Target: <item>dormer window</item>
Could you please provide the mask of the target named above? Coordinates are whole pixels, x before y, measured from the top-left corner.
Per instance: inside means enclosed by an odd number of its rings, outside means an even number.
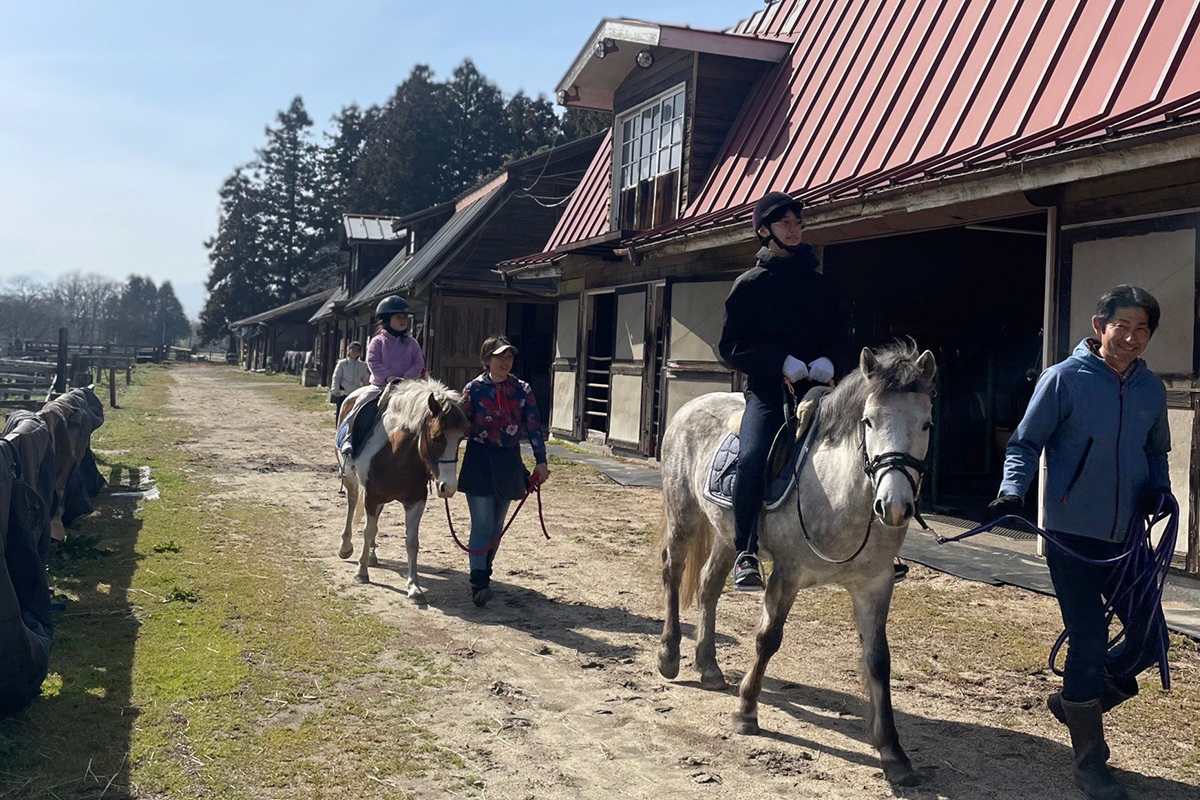
[[[681,176],[683,158],[685,85],[681,84],[617,118],[618,139],[616,173],[619,188],[620,206],[617,218],[619,230],[649,230],[675,220],[679,215]]]

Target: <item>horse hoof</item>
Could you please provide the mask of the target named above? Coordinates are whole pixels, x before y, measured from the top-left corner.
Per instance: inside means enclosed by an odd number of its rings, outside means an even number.
[[[409,599],[417,603],[424,603],[426,599],[423,591],[416,587],[410,587],[407,592],[407,595]]]
[[[752,736],[760,734],[760,729],[758,724],[757,717],[743,718],[739,716],[735,716],[735,732],[744,735],[750,735]]]
[[[379,567],[379,562],[377,558],[376,554],[373,550],[369,556],[368,567]]]
[[[701,687],[706,690],[724,690],[728,688],[728,684],[725,679],[723,674],[719,669],[714,673],[702,673],[700,681]]]
[[[338,553],[338,557],[341,559],[347,559],[351,557],[353,553],[353,548],[351,544],[346,544],[339,548]]]
[[[361,584],[370,584],[369,574],[365,571],[361,571],[355,574],[355,582]]]
[[[886,780],[891,784],[903,787],[910,787],[917,786],[921,781],[921,777],[908,762],[892,762],[882,764]]]
[[[663,677],[669,680],[675,679],[678,675],[680,667],[680,656],[677,654],[671,654],[660,650],[658,658],[658,670]]]

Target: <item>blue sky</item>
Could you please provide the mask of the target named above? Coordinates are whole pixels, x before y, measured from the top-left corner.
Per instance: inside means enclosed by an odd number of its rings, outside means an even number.
[[[121,279],[134,272],[173,282],[190,316],[199,314],[208,267],[203,242],[216,228],[218,186],[234,167],[251,159],[275,113],[300,94],[320,127],[343,105],[382,103],[416,63],[427,63],[443,78],[467,56],[506,92],[550,93],[601,18],[622,16],[712,28],[725,28],[762,7],[760,0],[559,0],[461,0],[455,3],[406,0],[356,0],[278,3],[258,2],[0,0],[0,282],[23,274],[43,283],[69,271],[93,272]]]

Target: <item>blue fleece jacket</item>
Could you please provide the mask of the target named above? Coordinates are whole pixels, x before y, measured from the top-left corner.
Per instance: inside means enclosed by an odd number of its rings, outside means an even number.
[[[1023,497],[1037,474],[1039,455],[1045,449],[1048,470],[1045,503],[1046,529],[1108,541],[1124,541],[1141,492],[1147,487],[1170,491],[1167,457],[1170,447],[1165,385],[1139,358],[1122,376],[1109,367],[1084,339],[1068,359],[1047,369],[1041,376],[1024,417],[1008,444],[1001,491]]]

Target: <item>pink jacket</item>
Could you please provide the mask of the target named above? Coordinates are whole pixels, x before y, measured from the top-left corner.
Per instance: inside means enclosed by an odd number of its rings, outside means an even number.
[[[380,387],[385,386],[390,378],[421,378],[425,367],[423,356],[419,344],[410,336],[396,337],[382,331],[368,342],[366,361],[371,373],[370,384]]]

